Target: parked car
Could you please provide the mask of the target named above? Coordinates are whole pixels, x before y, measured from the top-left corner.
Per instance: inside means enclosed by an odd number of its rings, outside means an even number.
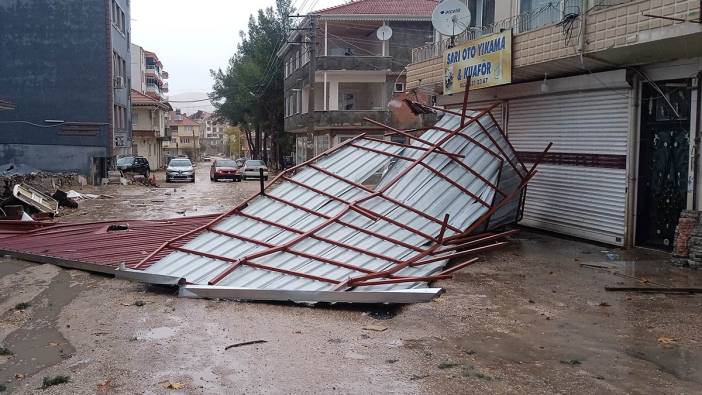
[[[139,156],[129,156],[118,159],[116,164],[117,168],[120,172],[123,175],[127,173],[140,174],[148,177],[150,170],[149,162],[146,158]]]
[[[260,178],[260,169],[263,169],[263,176],[264,180],[268,180],[268,169],[264,161],[260,160],[246,160],[243,167],[241,172],[243,180],[247,180],[249,178]]]
[[[175,158],[170,161],[166,170],[166,182],[172,182],[178,180],[182,180],[189,181],[193,183],[195,182],[195,174],[193,165],[190,159],[184,158]]]
[[[223,179],[230,179],[237,182],[242,180],[242,176],[240,171],[240,167],[238,167],[236,161],[227,159],[215,159],[210,168],[210,180],[216,182]]]
[[[242,157],[235,160],[237,167],[241,168],[245,166],[244,165],[247,159]]]

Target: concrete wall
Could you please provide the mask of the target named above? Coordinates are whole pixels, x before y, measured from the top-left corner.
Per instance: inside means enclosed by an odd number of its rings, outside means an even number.
[[[0,90],[0,97],[5,97],[16,103],[16,110],[0,112],[0,121],[21,120],[43,125],[47,119],[83,122],[110,123],[107,82],[111,82],[108,68],[112,59],[107,57],[110,52],[106,46],[107,36],[105,3],[97,1],[55,0],[49,9],[45,0],[0,0]],[[41,128],[27,124],[14,124],[0,123],[0,144],[46,144],[86,146],[106,146],[108,142],[108,127],[99,126],[100,132],[93,136],[74,136],[59,134],[60,128]]]
[[[61,145],[17,144],[0,144],[0,163],[24,163],[29,164],[41,170],[47,170],[57,172],[65,171],[70,172],[76,172],[80,174],[88,176],[95,172],[91,167],[94,159],[106,157],[106,147],[88,146]]]
[[[114,129],[114,136],[122,136],[126,146],[124,147],[115,147],[114,155],[126,155],[131,153],[132,138],[131,119],[131,99],[130,95],[131,73],[128,69],[126,75],[127,80],[122,89],[113,89],[113,103],[127,108],[125,127],[122,129]],[[131,30],[130,19],[131,21],[129,2],[128,0],[107,0],[108,7],[111,7],[111,1],[115,1],[125,14],[126,23],[125,32],[120,31],[113,23],[111,30],[111,42],[112,50],[124,59],[128,68],[131,69],[131,50],[130,46]]]
[[[112,101],[121,102],[129,110],[129,85],[120,92],[112,93],[112,45],[130,65],[128,34],[115,38],[110,21],[111,0],[90,1],[70,0],[53,0],[49,3],[41,0],[0,0],[0,97],[6,97],[17,104],[17,109],[0,113],[0,162],[23,162],[45,170],[60,170],[75,169],[89,175],[93,155],[112,156]],[[44,119],[95,124],[89,132],[66,132],[62,126],[44,128],[35,125],[45,126]],[[125,11],[127,24],[130,18],[128,0],[117,0]],[[125,125],[131,126],[129,115]]]
[[[411,62],[411,48],[418,47],[424,45],[428,42],[432,42],[433,38],[433,28],[431,22],[389,22],[388,25],[392,28],[393,32],[391,39],[389,41],[389,49],[390,55],[393,59],[392,70],[401,70]]]

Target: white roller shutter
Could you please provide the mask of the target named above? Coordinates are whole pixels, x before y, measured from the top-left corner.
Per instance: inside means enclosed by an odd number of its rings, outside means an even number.
[[[555,143],[549,152],[556,154],[580,154],[609,155],[626,163],[628,133],[629,129],[629,90],[622,89],[558,94],[510,100],[508,104],[508,136],[518,152],[541,152],[549,142]],[[529,183],[522,224],[526,225],[611,244],[621,245],[625,242],[627,170],[622,168],[592,167],[581,163],[572,165],[545,163],[539,166],[538,175]]]

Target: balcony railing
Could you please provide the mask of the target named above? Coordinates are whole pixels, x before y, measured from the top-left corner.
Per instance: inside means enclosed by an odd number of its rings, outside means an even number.
[[[372,119],[389,125],[392,119],[391,112],[387,110],[351,110],[349,111],[339,110],[333,111],[315,111],[311,114],[297,114],[287,117],[284,122],[286,131],[289,131],[306,128],[313,122],[315,128],[350,126],[372,126],[364,118]]]
[[[392,68],[392,57],[376,56],[321,56],[317,58],[317,70],[387,70]]]

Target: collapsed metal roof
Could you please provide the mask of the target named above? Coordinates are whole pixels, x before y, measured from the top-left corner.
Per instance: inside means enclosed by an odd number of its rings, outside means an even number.
[[[466,111],[460,113],[444,110],[444,115],[435,126],[421,130],[401,131],[382,125],[391,134],[400,134],[410,139],[409,145],[360,135],[332,148],[315,158],[282,173],[263,191],[204,226],[178,236],[158,248],[131,269],[125,267],[118,271],[118,276],[151,283],[180,284],[181,296],[266,300],[289,300],[303,302],[371,302],[404,303],[427,301],[441,293],[441,288],[428,288],[428,282],[451,277],[451,273],[474,262],[475,254],[505,244],[500,240],[511,233],[483,233],[517,221],[526,182],[535,174],[535,168],[526,170],[489,109]],[[444,266],[453,257],[464,261],[445,271]],[[411,134],[424,131],[419,138]]]

